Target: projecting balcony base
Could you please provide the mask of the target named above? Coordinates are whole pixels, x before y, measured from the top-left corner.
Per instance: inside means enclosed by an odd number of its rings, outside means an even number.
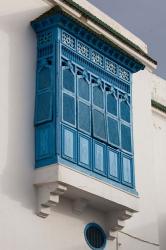
[[[124,221],[129,218],[134,214],[132,213],[138,212],[138,204],[139,198],[135,195],[119,189],[109,184],[103,182],[95,178],[79,172],[65,166],[59,164],[56,164],[41,168],[35,170],[34,183],[37,189],[38,199],[38,207],[37,214],[42,217],[47,217],[50,213],[50,208],[56,205],[59,201],[59,196],[63,195],[73,201],[73,208],[77,213],[82,213],[87,206],[95,207],[97,209],[104,212],[108,215],[109,227],[108,231],[111,239],[113,239],[116,234],[115,232],[122,229],[124,226]]]

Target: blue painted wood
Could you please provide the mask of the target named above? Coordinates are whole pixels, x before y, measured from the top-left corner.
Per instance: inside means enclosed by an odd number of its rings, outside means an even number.
[[[83,167],[89,169],[91,169],[92,165],[91,167],[92,161],[92,139],[89,137],[88,137],[81,133],[78,133],[78,164]]]
[[[50,123],[46,123],[48,124],[43,124],[39,126],[36,129],[35,147],[36,149],[36,161],[43,159],[47,159],[51,157],[53,153],[54,148],[53,133],[52,124]]]
[[[76,162],[77,160],[77,137],[76,130],[69,128],[71,127],[62,126],[62,157],[68,159],[69,161]]]
[[[133,158],[130,157],[130,156],[123,154],[122,155],[122,182],[123,184],[130,187],[134,187],[134,180],[133,182],[134,175],[133,170],[134,172],[133,167]]]
[[[120,164],[120,152],[117,150],[111,149],[113,148],[108,147],[107,151],[108,157],[107,155],[108,169],[108,177],[114,180],[119,182],[121,181]]]
[[[131,94],[132,72],[139,70],[142,66],[121,52],[102,41],[93,34],[83,28],[60,12],[53,16],[51,21],[50,16],[43,20],[33,22],[33,26],[37,34],[37,52],[36,94],[35,125],[36,137],[35,141],[36,149],[36,168],[57,162],[65,162],[66,165],[93,176],[99,179],[113,183],[121,188],[127,189],[131,190],[135,188],[134,175],[132,125],[132,99]]]
[[[102,175],[106,176],[107,172],[106,165],[106,145],[95,140],[93,140],[93,168],[94,172],[98,173]]]

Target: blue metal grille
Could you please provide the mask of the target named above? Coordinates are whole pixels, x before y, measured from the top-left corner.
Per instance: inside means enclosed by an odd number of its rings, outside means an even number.
[[[98,225],[94,223],[90,224],[88,224],[85,229],[85,237],[87,242],[91,249],[103,249],[105,247],[106,241],[106,236],[102,228]]]

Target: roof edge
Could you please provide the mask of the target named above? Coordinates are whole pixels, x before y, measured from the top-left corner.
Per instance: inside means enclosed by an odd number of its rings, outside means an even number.
[[[60,3],[60,2],[64,4],[64,3],[68,5],[78,11],[80,11],[82,15],[88,18],[96,24],[101,27],[106,31],[110,33],[113,36],[135,51],[136,52],[138,53],[149,61],[156,66],[158,62],[146,53],[137,45],[124,36],[114,29],[104,22],[87,10],[74,1],[72,0],[57,0],[59,1],[53,0],[47,0],[54,5]]]

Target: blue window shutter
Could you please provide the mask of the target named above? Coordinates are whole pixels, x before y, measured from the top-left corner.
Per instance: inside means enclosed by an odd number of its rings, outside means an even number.
[[[112,180],[120,181],[120,156],[119,151],[116,151],[110,148],[108,148],[108,174],[109,178],[114,179]]]
[[[40,61],[38,62],[37,79],[36,91],[35,110],[35,125],[36,125],[48,122],[52,120],[53,116],[53,105],[52,86],[52,69],[50,65],[49,66],[48,61]],[[51,60],[50,61],[52,64]]]
[[[105,115],[104,113],[99,111],[100,110],[93,109],[93,135],[96,139],[97,138],[101,139],[105,141],[106,139],[106,122]]]
[[[93,89],[93,104],[98,107],[102,109],[104,109],[104,94],[102,89],[101,86],[94,86]]]
[[[62,157],[68,159],[69,161],[76,162],[77,160],[77,143],[76,130],[70,128],[65,126],[62,126]]]
[[[119,146],[119,128],[118,121],[108,116],[107,115],[108,129],[108,141],[109,143],[114,145]]]
[[[50,91],[46,91],[43,93],[37,94],[36,97],[36,106],[35,119],[35,123],[36,125],[39,124],[53,120],[52,119],[52,93]]]
[[[88,137],[81,133],[79,133],[78,136],[78,163],[79,165],[84,167],[88,169],[90,169],[91,168],[92,160],[91,161],[92,155],[92,141],[90,137]]]
[[[134,185],[133,180],[133,159],[128,156],[129,155],[123,155],[122,153],[122,183],[126,185],[127,186],[133,187],[132,186]]]
[[[89,83],[83,78],[79,78],[78,81],[78,96],[87,101],[91,100],[90,99],[90,92]]]
[[[105,163],[106,159],[106,146],[102,143],[98,142],[94,140],[93,145],[93,154],[94,158],[93,163],[93,167],[94,171],[102,175],[106,175]]]
[[[117,116],[117,100],[114,94],[112,93],[108,93],[107,96],[107,112],[114,115],[115,116]]]
[[[71,124],[71,125],[75,126],[76,120],[75,105],[75,99],[74,97],[69,95],[65,93],[63,93],[63,121],[64,121]]]
[[[74,76],[70,69],[69,68],[65,68],[64,70],[63,68],[63,88],[73,93],[75,93],[75,81]]]
[[[46,66],[44,66],[39,70],[38,74],[37,89],[39,91],[46,90],[44,89],[49,89],[51,86],[51,72],[50,67]]]
[[[121,119],[122,119],[127,122],[130,123],[130,107],[129,103],[125,100],[126,101],[121,101],[120,106],[120,111]]]
[[[89,106],[87,104],[80,101],[78,101],[78,127],[79,129],[84,131],[86,134],[86,132],[90,134],[91,132],[91,110]]]
[[[122,149],[124,149],[126,151],[130,152],[132,151],[131,142],[131,129],[130,127],[123,124],[121,124],[121,143]]]
[[[47,124],[42,124],[37,127],[36,128],[35,132],[36,140],[35,139],[36,160],[39,160],[46,159],[52,156],[53,151],[54,147],[53,142],[54,144],[54,141],[52,125],[51,123],[45,123]]]

